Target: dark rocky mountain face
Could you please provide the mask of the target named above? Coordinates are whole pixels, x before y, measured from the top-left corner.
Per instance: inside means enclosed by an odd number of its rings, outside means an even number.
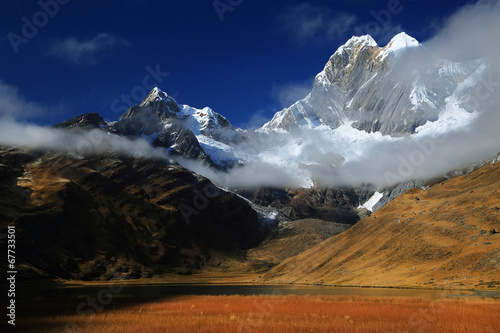
[[[200,145],[198,140],[191,130],[185,128],[180,120],[176,119],[172,119],[168,121],[168,128],[163,128],[151,144],[155,147],[164,147],[174,156],[180,156],[185,158],[204,162],[205,163],[215,169],[221,169],[221,166],[213,162],[211,158],[203,149]]]
[[[99,114],[95,113],[87,113],[63,122],[57,124],[53,126],[53,128],[62,129],[71,129],[75,128],[80,129],[94,129],[98,128],[105,129],[109,129],[109,126]]]
[[[353,225],[370,212],[358,209],[358,207],[368,200],[374,191],[368,187],[360,187],[359,189],[349,188],[336,188],[315,187],[307,189],[273,189],[269,188],[247,189],[241,188],[234,191],[259,205],[266,207],[270,206],[276,208],[291,220],[310,219],[319,219],[331,222]]]
[[[262,239],[263,233],[255,212],[246,202],[235,195],[218,189],[206,179],[178,166],[159,161],[113,155],[88,156],[84,159],[79,159],[66,154],[40,152],[7,148],[0,148],[0,226],[16,225],[17,255],[25,278],[48,276],[53,278],[76,279],[107,279],[116,271],[133,278],[153,276],[171,272],[185,273],[198,269],[209,259],[209,250],[235,251],[255,246]]]
[[[140,105],[133,105],[126,113],[122,115],[117,123],[112,127],[120,134],[130,136],[149,136],[155,133],[162,131],[165,126],[164,123],[170,119],[177,118],[180,110],[178,105],[175,100],[166,94],[154,88]]]

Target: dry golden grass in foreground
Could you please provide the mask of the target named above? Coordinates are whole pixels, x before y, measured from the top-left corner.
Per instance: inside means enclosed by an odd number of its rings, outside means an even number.
[[[368,332],[404,332],[479,333],[498,332],[498,324],[500,320],[500,302],[491,300],[446,299],[435,301],[416,298],[403,298],[344,296],[185,296],[140,303],[120,308],[107,310],[96,315],[85,316],[73,314],[66,315],[36,316],[22,320],[28,332],[111,332],[115,333],[194,332]]]

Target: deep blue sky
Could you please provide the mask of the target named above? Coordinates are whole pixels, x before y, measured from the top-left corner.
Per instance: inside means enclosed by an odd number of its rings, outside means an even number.
[[[63,0],[53,17],[43,14],[38,1],[16,0],[2,3],[0,14],[0,99],[17,88],[14,98],[31,107],[16,112],[15,118],[48,125],[88,112],[98,112],[107,120],[117,120],[130,103],[121,99],[123,94],[140,93],[149,68],[170,73],[159,78],[158,86],[181,103],[200,108],[207,105],[227,117],[234,125],[244,127],[253,122],[261,123],[296,98],[302,97],[310,87],[313,79],[337,48],[354,35],[370,33],[382,47],[397,33],[404,31],[423,42],[433,36],[445,18],[470,1],[385,0],[381,1],[355,0],[268,1],[254,0],[219,0],[224,4],[237,4],[220,16],[215,9],[213,0],[170,1],[158,0],[103,1],[99,0]],[[37,33],[22,28],[33,21],[39,25]],[[146,87],[154,83],[154,77],[146,83]],[[374,13],[381,13],[378,23]],[[393,13],[388,18],[388,5]],[[49,4],[57,0],[41,0]],[[131,101],[138,103],[137,98],[131,97]],[[7,104],[0,101],[0,108]]]

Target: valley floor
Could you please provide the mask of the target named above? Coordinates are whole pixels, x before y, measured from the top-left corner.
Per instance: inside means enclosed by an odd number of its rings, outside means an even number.
[[[498,332],[498,323],[500,319],[500,302],[493,300],[459,299],[440,299],[435,301],[418,298],[387,297],[333,296],[184,296],[159,299],[115,299],[101,311],[90,311],[88,307],[81,307],[79,314],[74,311],[78,300],[59,300],[48,303],[45,299],[25,305],[30,308],[29,315],[18,319],[18,332],[109,332],[115,333],[188,332],[373,332],[468,332]]]

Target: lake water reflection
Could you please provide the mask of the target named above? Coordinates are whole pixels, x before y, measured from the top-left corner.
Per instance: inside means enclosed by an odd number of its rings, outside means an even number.
[[[307,295],[316,296],[332,295],[390,297],[414,297],[434,300],[446,297],[473,297],[500,298],[499,292],[476,292],[457,290],[433,290],[411,289],[381,288],[330,287],[320,286],[288,285],[217,285],[211,284],[207,285],[179,284],[158,284],[136,285],[121,285],[120,291],[113,296],[118,297],[134,297],[132,298],[144,297],[148,298],[196,295],[212,295],[217,296],[226,295],[230,296],[235,295],[251,296],[260,295],[292,295],[303,296]],[[56,297],[83,297],[87,295],[95,295],[104,288],[110,287],[102,284],[102,286],[69,287],[47,290],[40,296],[49,298]]]

